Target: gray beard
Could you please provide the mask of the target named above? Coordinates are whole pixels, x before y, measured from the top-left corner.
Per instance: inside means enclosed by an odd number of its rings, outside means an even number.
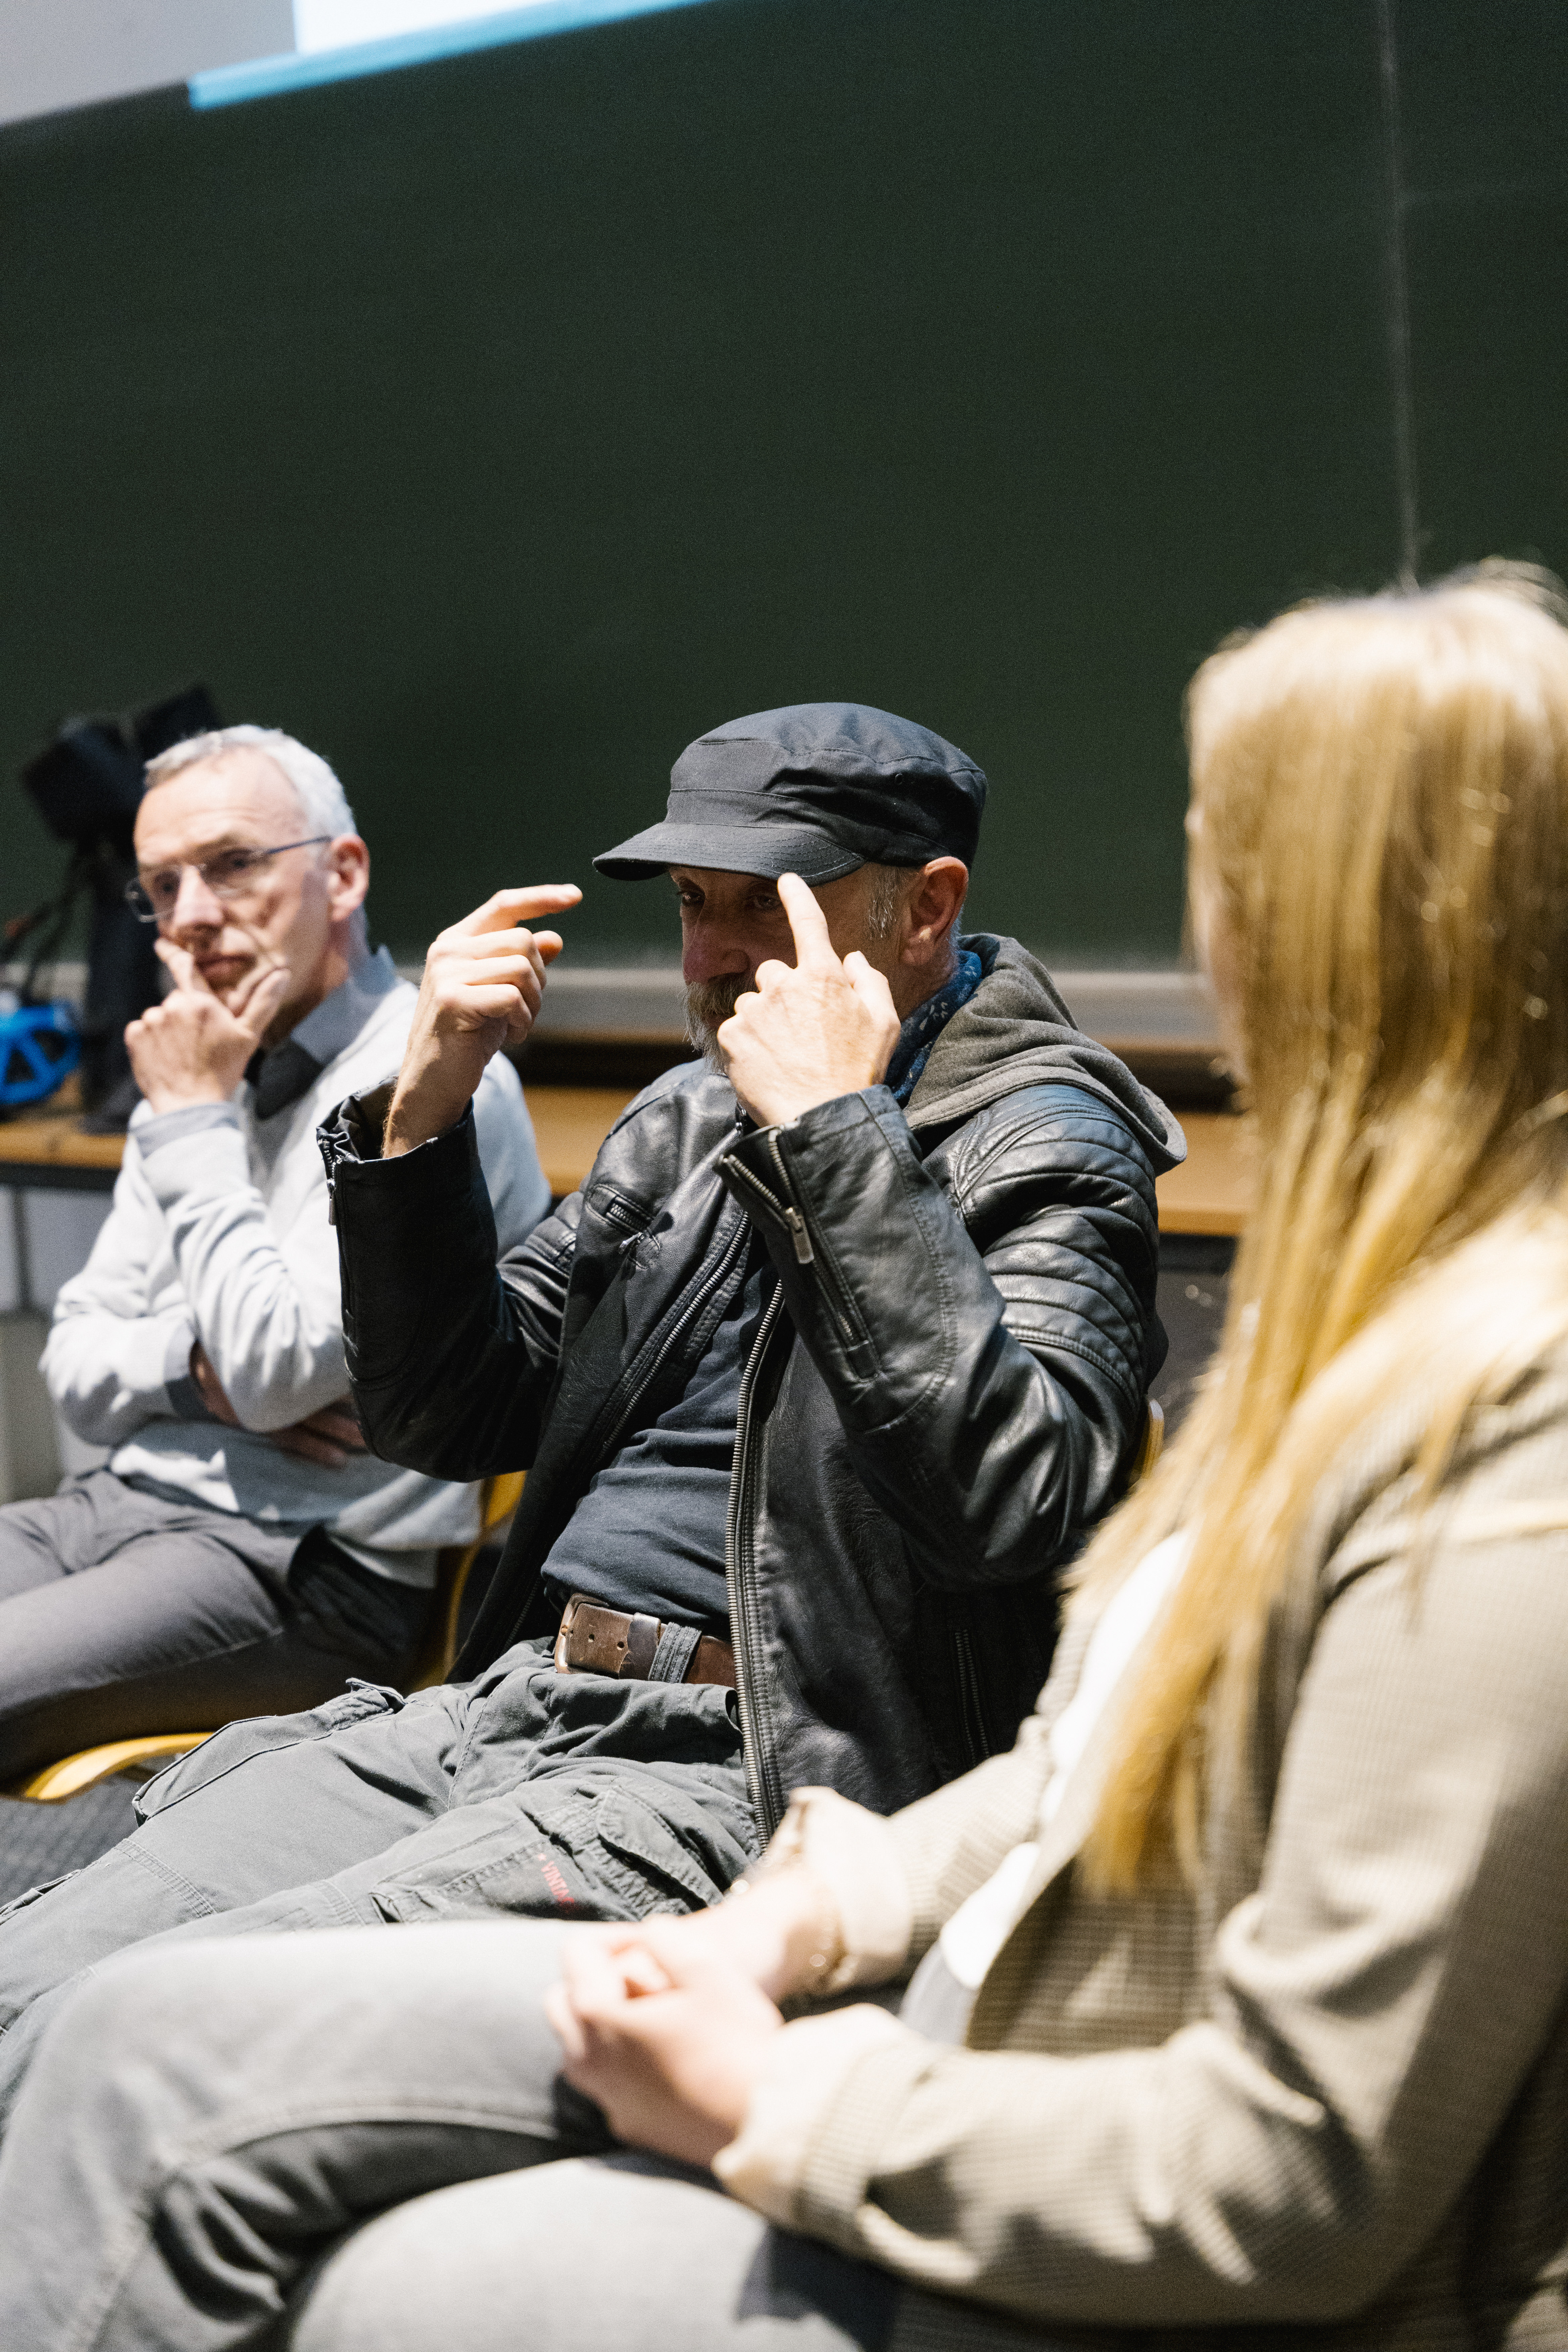
[[[753,984],[746,976],[731,976],[710,982],[688,984],[686,991],[685,1026],[688,1041],[719,1075],[727,1075],[727,1061],[717,1041],[717,1031],[732,1014],[740,994],[747,992]]]

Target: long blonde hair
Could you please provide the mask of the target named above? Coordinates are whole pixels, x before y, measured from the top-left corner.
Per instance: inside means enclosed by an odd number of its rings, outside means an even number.
[[[1226,967],[1259,1155],[1259,1198],[1237,1256],[1220,1352],[1197,1404],[1156,1472],[1091,1545],[1077,1583],[1097,1600],[1159,1538],[1184,1524],[1199,1529],[1191,1562],[1123,1705],[1086,1867],[1104,1890],[1125,1891],[1175,1863],[1196,1872],[1207,1792],[1244,1782],[1266,1637],[1323,1473],[1376,1412],[1404,1405],[1423,1490],[1430,1496],[1466,1423],[1568,1337],[1568,632],[1546,575],[1493,563],[1426,590],[1302,606],[1216,654],[1199,669],[1187,699],[1194,806],[1190,886],[1196,921]]]

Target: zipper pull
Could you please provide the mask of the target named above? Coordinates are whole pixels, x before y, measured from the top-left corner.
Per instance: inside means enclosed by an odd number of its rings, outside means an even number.
[[[814,1253],[808,1232],[800,1212],[792,1206],[784,1211],[784,1222],[791,1235],[797,1262],[803,1265],[814,1264]]]

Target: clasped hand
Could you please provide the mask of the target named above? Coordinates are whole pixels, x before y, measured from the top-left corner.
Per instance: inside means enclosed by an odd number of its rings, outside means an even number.
[[[743,994],[716,1035],[730,1078],[741,1103],[761,1126],[784,1123],[819,1104],[879,1083],[898,1040],[900,1024],[888,981],[858,949],[840,959],[832,945],[826,916],[802,878],[785,874],[776,886],[797,948],[795,967],[772,959],[756,967],[754,991]]]
[[[774,2037],[784,2024],[776,2001],[806,1979],[812,1946],[820,1939],[821,1893],[799,1872],[763,1879],[752,1893],[697,1915],[571,1930],[563,1941],[563,1981],[546,1996],[547,2014],[564,2048],[564,2079],[598,2105],[618,2140],[692,2164],[706,2165],[736,2137]]]

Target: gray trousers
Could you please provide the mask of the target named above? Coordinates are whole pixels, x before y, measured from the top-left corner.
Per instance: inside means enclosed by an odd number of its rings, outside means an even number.
[[[341,1691],[353,1675],[396,1682],[407,1671],[429,1612],[430,1596],[363,1569],[318,1535],[285,1534],[210,1508],[142,1493],[105,1469],[68,1480],[55,1496],[0,1508],[0,1781],[96,1743],[163,1730],[215,1728],[238,1716],[309,1706]]]
[[[43,2051],[0,2161],[0,2345],[36,2352],[882,2352],[902,2299],[887,2275],[817,2244],[776,2231],[720,2193],[707,2175],[612,2148],[597,2110],[564,2085],[540,1995],[559,1975],[560,1927],[460,1923],[386,1938],[345,1933],[174,1947],[127,1956],[79,1993]],[[963,2347],[973,2315],[917,2296],[926,2318],[919,2341]]]
[[[132,1943],[248,1936],[265,1930],[405,1924],[499,1914],[570,1920],[626,1919],[703,1906],[718,1898],[757,1851],[733,1694],[721,1688],[553,1672],[548,1643],[520,1644],[475,1683],[402,1696],[364,1685],[306,1714],[235,1722],[151,1782],[137,1803],[144,1826],[87,1868],[0,1911],[0,2118],[8,2113],[38,2040],[71,1981]]]

